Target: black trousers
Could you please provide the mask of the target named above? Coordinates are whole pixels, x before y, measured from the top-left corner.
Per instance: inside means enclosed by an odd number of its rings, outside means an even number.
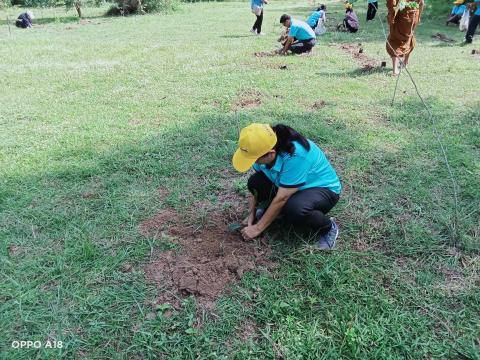
[[[261,33],[261,29],[263,21],[263,8],[259,16],[256,16],[256,20],[252,28],[253,30],[257,32],[257,34]]]
[[[476,29],[480,22],[480,15],[473,15],[470,19],[468,29],[465,37],[465,41],[468,43],[471,43],[473,39]]]
[[[451,23],[458,25],[459,25],[460,21],[462,17],[461,15],[450,15],[447,20],[447,26],[450,22]]]
[[[355,33],[359,30],[354,28],[348,23],[348,22],[345,18],[343,22],[343,23],[345,27],[348,31],[352,33]]]
[[[312,38],[314,39],[305,40],[301,41],[297,40],[291,44],[289,50],[291,50],[293,53],[298,54],[304,53],[310,51],[314,47],[316,43],[316,39]]]
[[[374,19],[375,18],[378,7],[378,2],[373,2],[375,3],[368,3],[367,16],[366,20],[369,21]]]
[[[323,234],[329,231],[331,227],[331,223],[330,219],[326,214],[335,206],[339,199],[339,195],[329,189],[323,188],[311,188],[309,189],[301,190],[292,195],[283,207],[282,212],[288,222],[297,227],[319,234]],[[256,198],[257,204],[265,201],[269,201],[273,199],[277,193],[278,189],[263,172],[257,172],[248,179],[248,189]]]

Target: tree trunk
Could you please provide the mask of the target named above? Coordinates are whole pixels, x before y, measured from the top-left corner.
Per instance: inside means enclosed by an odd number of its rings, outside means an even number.
[[[79,18],[82,18],[81,5],[79,1],[76,1],[74,4],[76,10],[78,14]]]

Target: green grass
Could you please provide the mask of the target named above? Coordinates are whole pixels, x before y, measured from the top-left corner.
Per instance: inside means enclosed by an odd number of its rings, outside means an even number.
[[[27,31],[0,25],[0,147],[0,352],[2,358],[171,359],[274,359],[479,359],[480,307],[479,276],[480,190],[480,146],[478,80],[479,60],[470,55],[472,46],[459,47],[463,35],[452,27],[444,28],[442,19],[426,19],[418,28],[418,46],[413,54],[410,68],[437,121],[459,188],[459,225],[453,230],[454,209],[451,183],[430,122],[407,77],[402,75],[395,105],[390,105],[395,82],[386,71],[360,74],[356,63],[336,45],[341,42],[361,42],[367,55],[387,61],[380,23],[364,24],[364,9],[358,7],[363,29],[356,35],[330,33],[321,39],[312,57],[255,58],[252,52],[272,49],[280,27],[276,24],[283,11],[305,17],[310,7],[307,3],[274,2],[266,8],[265,38],[247,36],[254,19],[247,2],[186,4],[176,14],[101,19],[102,9],[85,9],[92,23],[80,25],[63,9],[45,9],[37,13],[42,27]],[[186,299],[184,309],[167,318],[153,304],[158,290],[145,282],[141,264],[148,261],[151,250],[169,244],[139,234],[138,224],[166,206],[183,212],[200,200],[216,204],[216,195],[231,189],[245,193],[244,178],[231,170],[230,159],[235,147],[239,128],[253,121],[290,124],[321,145],[340,174],[344,187],[342,200],[332,213],[342,223],[338,252],[322,255],[289,233],[268,235],[279,267],[269,275],[249,275],[218,303],[216,316],[205,314],[203,327],[195,330],[195,300]],[[12,350],[12,340],[63,340],[63,349]],[[251,110],[230,111],[239,94],[254,89],[261,94],[262,105]],[[451,46],[436,42],[429,37],[440,30],[459,41]],[[242,340],[237,333],[246,322],[256,329],[250,339]],[[329,6],[331,20],[341,17],[341,5],[331,2]],[[315,112],[309,109],[316,100],[324,100],[327,106]],[[134,264],[134,272],[121,272],[124,263]],[[169,190],[166,198],[159,197],[158,188]],[[7,9],[11,19],[20,10]]]

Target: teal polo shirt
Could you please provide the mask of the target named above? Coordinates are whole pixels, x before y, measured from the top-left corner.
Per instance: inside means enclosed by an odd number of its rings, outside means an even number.
[[[299,20],[291,19],[291,23],[288,35],[300,41],[311,40],[309,39],[314,39],[317,37],[312,29],[308,24],[304,22]]]
[[[324,11],[322,10],[318,11],[316,11],[312,13],[306,21],[306,23],[312,27],[316,26],[319,20],[323,15]]]
[[[305,149],[301,144],[295,141],[293,143],[295,147],[293,154],[283,153],[277,155],[274,165],[270,169],[267,165],[255,163],[253,167],[256,171],[262,171],[277,187],[290,188],[297,188],[300,190],[319,187],[328,189],[338,194],[341,192],[341,184],[338,176],[323,152],[316,144],[309,140],[310,150]]]

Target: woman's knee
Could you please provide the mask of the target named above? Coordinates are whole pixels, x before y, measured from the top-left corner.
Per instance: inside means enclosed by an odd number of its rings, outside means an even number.
[[[309,209],[308,206],[295,197],[291,197],[284,206],[282,212],[286,218],[286,220],[295,225],[299,225],[304,223],[309,216],[312,209]]]
[[[253,193],[256,191],[258,192],[258,190],[262,188],[262,183],[264,183],[262,176],[263,174],[259,172],[257,172],[252,175],[249,178],[247,182],[247,186],[250,192]]]

